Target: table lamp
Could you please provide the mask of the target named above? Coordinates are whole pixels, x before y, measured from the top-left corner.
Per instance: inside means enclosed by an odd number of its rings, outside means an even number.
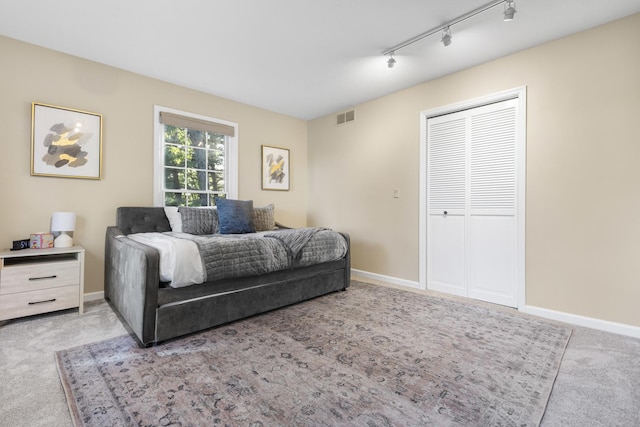
[[[71,212],[54,212],[52,215],[52,221],[51,226],[52,232],[61,232],[54,240],[54,247],[69,247],[73,246],[73,238],[66,232],[73,232],[75,228],[76,214]]]

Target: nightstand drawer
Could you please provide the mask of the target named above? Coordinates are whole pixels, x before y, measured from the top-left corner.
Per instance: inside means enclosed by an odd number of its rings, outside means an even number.
[[[25,292],[8,295],[0,295],[0,320],[10,319],[75,307],[79,306],[79,285],[74,286],[67,286],[29,292]]]
[[[63,260],[65,261],[34,263],[19,265],[8,266],[0,270],[0,295],[11,294],[21,292],[25,292],[63,286],[78,285],[80,280],[80,262],[77,260]]]

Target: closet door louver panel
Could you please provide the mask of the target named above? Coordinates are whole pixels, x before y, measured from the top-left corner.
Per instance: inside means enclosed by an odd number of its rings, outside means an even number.
[[[445,211],[460,210],[465,210],[466,144],[466,119],[463,117],[444,121],[436,119],[429,121],[429,150],[428,157],[430,174],[429,176],[428,197],[429,210],[441,213]]]
[[[470,193],[470,206],[471,210],[503,211],[512,213],[515,208],[516,200],[516,147],[515,106],[495,111],[491,111],[472,115],[471,120]]]

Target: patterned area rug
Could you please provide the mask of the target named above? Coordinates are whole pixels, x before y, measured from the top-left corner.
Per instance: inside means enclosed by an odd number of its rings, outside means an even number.
[[[57,352],[58,369],[75,425],[171,425],[313,426],[358,425],[368,426],[421,425],[535,426],[540,422],[572,329],[498,308],[355,282],[346,290],[145,349],[139,348],[131,337],[125,336]]]

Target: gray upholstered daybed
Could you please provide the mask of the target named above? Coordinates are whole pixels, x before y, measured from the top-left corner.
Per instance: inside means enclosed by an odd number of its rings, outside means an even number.
[[[349,235],[336,233],[346,246],[346,251],[340,259],[310,265],[298,266],[294,265],[282,270],[248,276],[206,280],[202,283],[189,286],[173,287],[160,280],[160,251],[152,246],[133,239],[141,233],[152,233],[173,234],[169,220],[162,207],[122,207],[117,209],[116,225],[107,227],[105,245],[105,297],[140,343],[146,346],[176,337],[205,329],[340,290],[346,290],[350,281]],[[265,237],[264,241],[275,247],[278,239]],[[208,236],[194,236],[194,240],[203,240]],[[213,270],[204,268],[211,275]],[[250,235],[242,235],[246,240]],[[218,228],[209,231],[219,232]]]

